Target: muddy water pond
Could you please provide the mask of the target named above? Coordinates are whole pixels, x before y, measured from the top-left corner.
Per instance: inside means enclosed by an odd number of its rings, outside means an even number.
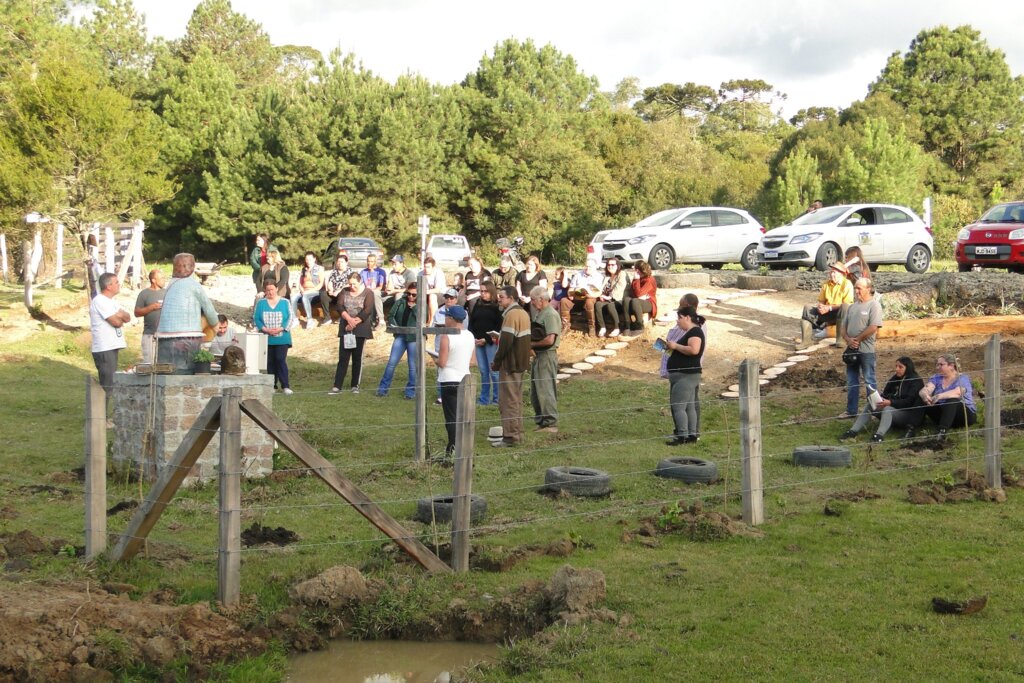
[[[497,660],[499,647],[493,644],[454,642],[354,641],[338,640],[331,643],[325,650],[297,655],[291,658],[287,680],[294,683],[430,683],[449,680],[446,674],[475,664]]]

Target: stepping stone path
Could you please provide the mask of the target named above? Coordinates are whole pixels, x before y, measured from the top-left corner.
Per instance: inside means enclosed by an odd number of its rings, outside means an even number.
[[[726,391],[719,394],[723,398],[739,398],[739,391]]]
[[[556,380],[564,380],[570,378],[570,375],[565,373],[557,373],[556,376]]]
[[[577,375],[582,374],[582,370],[570,367],[566,367],[564,368],[560,368],[559,371],[560,374],[573,375]]]
[[[810,358],[808,355],[795,355],[788,358],[787,359],[788,362],[796,363],[806,361]]]
[[[624,349],[629,346],[628,342],[613,342],[605,345],[604,349],[616,351]]]
[[[602,356],[593,355],[585,357],[584,362],[592,364],[599,364],[605,362],[606,358]]]
[[[599,356],[607,357],[611,357],[615,356],[617,352],[615,350],[607,349],[600,349],[596,351],[595,350],[594,355]]]
[[[770,378],[775,377],[784,373],[785,373],[787,368],[775,366],[767,369],[762,374]]]
[[[577,362],[572,365],[572,368],[577,370],[584,371],[593,369],[594,365],[588,362]]]

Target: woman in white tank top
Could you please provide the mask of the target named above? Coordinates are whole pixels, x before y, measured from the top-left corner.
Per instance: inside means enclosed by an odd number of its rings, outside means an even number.
[[[463,307],[456,305],[447,307],[445,319],[445,327],[454,330],[454,334],[441,335],[441,342],[436,362],[439,369],[438,378],[447,434],[446,458],[452,458],[455,448],[456,414],[459,382],[470,372],[470,362],[475,353],[475,339],[472,333],[465,329],[463,324],[466,319],[467,313]]]

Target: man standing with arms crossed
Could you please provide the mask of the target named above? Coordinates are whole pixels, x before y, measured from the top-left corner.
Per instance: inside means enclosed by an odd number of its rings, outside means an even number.
[[[556,376],[558,371],[557,350],[563,325],[560,316],[550,304],[550,295],[546,287],[536,286],[529,293],[531,304],[531,348],[535,354],[531,367],[531,401],[535,414],[537,432],[558,433],[557,418]]]
[[[511,447],[520,444],[523,437],[522,414],[522,386],[523,374],[529,365],[531,327],[529,315],[518,303],[518,293],[514,286],[506,286],[498,291],[498,305],[503,314],[502,328],[497,338],[498,347],[491,369],[499,373],[499,411],[502,419],[503,437],[501,441],[491,444],[495,447]]]
[[[161,271],[157,269],[152,269],[149,274],[150,287],[140,291],[135,304],[134,316],[144,318],[144,327],[141,342],[141,363],[146,364],[153,364],[156,354],[156,343],[155,336],[158,326],[162,306],[165,294],[165,280]]]
[[[847,390],[847,410],[838,417],[856,417],[858,410],[858,397],[861,374],[868,395],[877,387],[875,374],[876,358],[875,342],[877,330],[882,326],[882,309],[878,301],[874,299],[871,281],[865,278],[860,278],[854,283],[855,303],[849,305],[842,327],[842,335],[848,347],[859,352],[855,363],[846,366]]]
[[[113,273],[104,273],[99,276],[97,284],[99,291],[90,304],[90,312],[91,350],[94,362],[97,369],[100,383],[106,393],[106,403],[108,408],[113,387],[113,380],[117,367],[119,350],[126,347],[123,327],[132,317],[113,300],[120,290],[119,280]]]

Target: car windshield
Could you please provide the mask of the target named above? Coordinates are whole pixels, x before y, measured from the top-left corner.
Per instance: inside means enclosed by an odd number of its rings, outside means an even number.
[[[376,243],[370,239],[348,238],[341,238],[338,242],[339,248],[348,249],[373,249],[377,248]]]
[[[806,213],[795,219],[791,223],[791,225],[819,225],[833,222],[837,219],[844,213],[849,210],[849,206],[839,206],[820,209],[814,212]]]
[[[460,249],[464,247],[464,241],[461,237],[447,236],[434,236],[431,240],[430,248],[433,249],[443,248],[450,249]]]
[[[636,223],[633,227],[660,227],[671,223],[688,210],[686,209],[669,209],[654,214],[643,219]]]
[[[981,222],[990,223],[1024,222],[1024,204],[1003,204],[995,206],[991,209],[982,217]]]

